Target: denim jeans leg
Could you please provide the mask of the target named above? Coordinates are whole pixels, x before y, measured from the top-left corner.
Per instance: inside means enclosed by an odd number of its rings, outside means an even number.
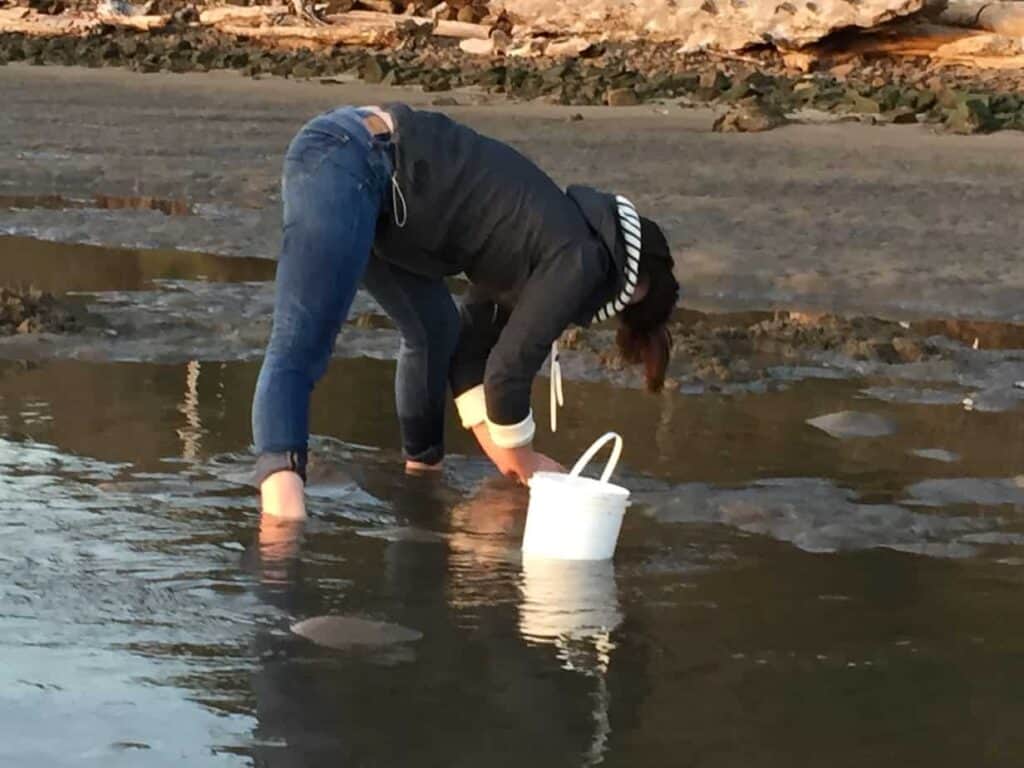
[[[309,403],[313,386],[325,372],[340,327],[345,320],[368,261],[387,175],[375,172],[370,144],[350,138],[339,130],[333,135],[306,129],[293,141],[285,161],[282,188],[284,208],[283,245],[276,276],[274,314],[271,336],[257,383],[252,414],[254,440],[263,468],[258,461],[256,480],[277,469],[296,467],[280,465],[279,456],[297,457],[304,470],[309,430]],[[263,460],[269,455],[279,457],[269,462]]]
[[[444,431],[449,365],[458,338],[459,320],[457,309],[443,280],[416,275],[376,258],[371,258],[364,277],[364,285],[396,325],[402,336],[395,381],[396,406],[403,440],[403,449],[407,459],[434,465],[444,457]]]

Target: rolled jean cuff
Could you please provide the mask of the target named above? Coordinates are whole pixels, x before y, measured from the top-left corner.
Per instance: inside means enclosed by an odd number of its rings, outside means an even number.
[[[252,482],[258,489],[269,476],[281,471],[292,471],[299,475],[305,485],[306,481],[307,450],[275,453],[264,453],[259,455],[252,476]]]
[[[444,445],[436,445],[425,450],[414,453],[405,450],[405,456],[406,460],[428,465],[435,465],[440,463],[444,459],[445,453]]]

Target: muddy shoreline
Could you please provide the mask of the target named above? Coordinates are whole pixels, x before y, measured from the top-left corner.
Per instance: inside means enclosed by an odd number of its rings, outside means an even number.
[[[756,132],[775,128],[809,110],[868,123],[928,124],[949,132],[968,134],[1024,129],[1024,79],[1015,71],[979,71],[964,67],[938,66],[916,59],[859,59],[809,75],[789,68],[775,51],[764,51],[755,56],[713,57],[703,54],[679,55],[672,44],[595,42],[582,56],[530,58],[464,55],[456,45],[414,35],[400,38],[394,47],[383,50],[342,45],[276,49],[258,41],[208,30],[173,26],[145,33],[108,27],[85,36],[36,37],[17,33],[0,34],[0,64],[17,63],[127,69],[144,74],[163,72],[183,73],[233,70],[252,78],[273,77],[333,84],[358,79],[369,85],[420,87],[440,106],[458,102],[446,93],[463,88],[476,88],[487,94],[519,102],[539,101],[570,106],[632,106],[644,103],[659,103],[688,108],[713,105],[730,112],[714,129],[725,132]]]
[[[0,359],[38,363],[57,360],[102,363],[128,362],[166,365],[228,362],[259,363],[269,334],[273,299],[272,262],[174,252],[128,251],[0,238],[0,252],[9,252],[12,243],[34,256],[21,270],[55,276],[42,283],[57,296],[33,288],[4,292],[4,322],[0,327]],[[899,321],[870,316],[780,311],[765,312],[707,313],[681,308],[672,320],[673,354],[666,384],[667,395],[755,395],[786,390],[800,382],[839,380],[859,383],[865,397],[878,403],[913,403],[962,407],[968,410],[1003,412],[1015,409],[1024,398],[1024,325],[944,319]],[[640,370],[623,363],[615,347],[613,323],[566,331],[561,340],[563,376],[570,382],[597,383],[636,390],[642,387]],[[387,317],[368,295],[360,293],[335,345],[334,359],[395,361],[401,340]],[[453,293],[464,286],[453,281]]]
[[[1023,321],[1024,267],[1016,257],[1016,244],[1024,239],[1019,179],[1024,170],[1024,137],[1013,131],[979,138],[932,134],[926,126],[796,125],[757,135],[713,134],[715,111],[651,106],[608,108],[506,103],[476,92],[455,92],[459,107],[431,107],[432,95],[413,89],[249,79],[229,73],[139,75],[118,70],[16,65],[0,68],[0,182],[0,233],[58,241],[184,250],[273,259],[277,255],[280,216],[279,179],[281,154],[293,134],[307,117],[341,103],[371,103],[397,97],[416,105],[442,110],[527,152],[561,184],[586,183],[621,191],[664,224],[676,254],[685,307],[709,310],[790,309],[879,314],[890,318],[949,317]],[[183,201],[192,215],[169,215],[158,210],[108,209],[82,205],[58,210],[23,199],[54,195],[90,202],[100,195]],[[606,162],[612,146],[618,163]]]

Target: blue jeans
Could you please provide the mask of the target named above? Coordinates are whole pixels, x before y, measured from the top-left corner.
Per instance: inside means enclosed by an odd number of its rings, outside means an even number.
[[[396,399],[405,455],[410,459],[435,464],[444,454],[443,435],[448,368],[458,335],[458,315],[443,280],[414,275],[370,256],[379,215],[392,215],[387,204],[393,170],[389,143],[371,135],[355,108],[342,108],[318,116],[304,126],[290,144],[285,157],[282,183],[283,215],[283,244],[276,274],[272,332],[256,387],[252,412],[253,436],[257,453],[256,484],[277,470],[290,469],[305,475],[309,427],[309,404],[313,387],[325,372],[340,328],[345,321],[361,281],[399,328],[403,338],[396,379]]]

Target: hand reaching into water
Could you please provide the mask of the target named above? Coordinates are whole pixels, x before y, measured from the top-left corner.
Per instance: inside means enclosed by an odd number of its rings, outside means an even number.
[[[524,484],[537,472],[552,472],[565,473],[565,468],[549,457],[536,451],[529,445],[513,448],[505,448],[498,446],[492,441],[486,424],[480,424],[473,428],[474,433],[483,450],[502,474]]]

